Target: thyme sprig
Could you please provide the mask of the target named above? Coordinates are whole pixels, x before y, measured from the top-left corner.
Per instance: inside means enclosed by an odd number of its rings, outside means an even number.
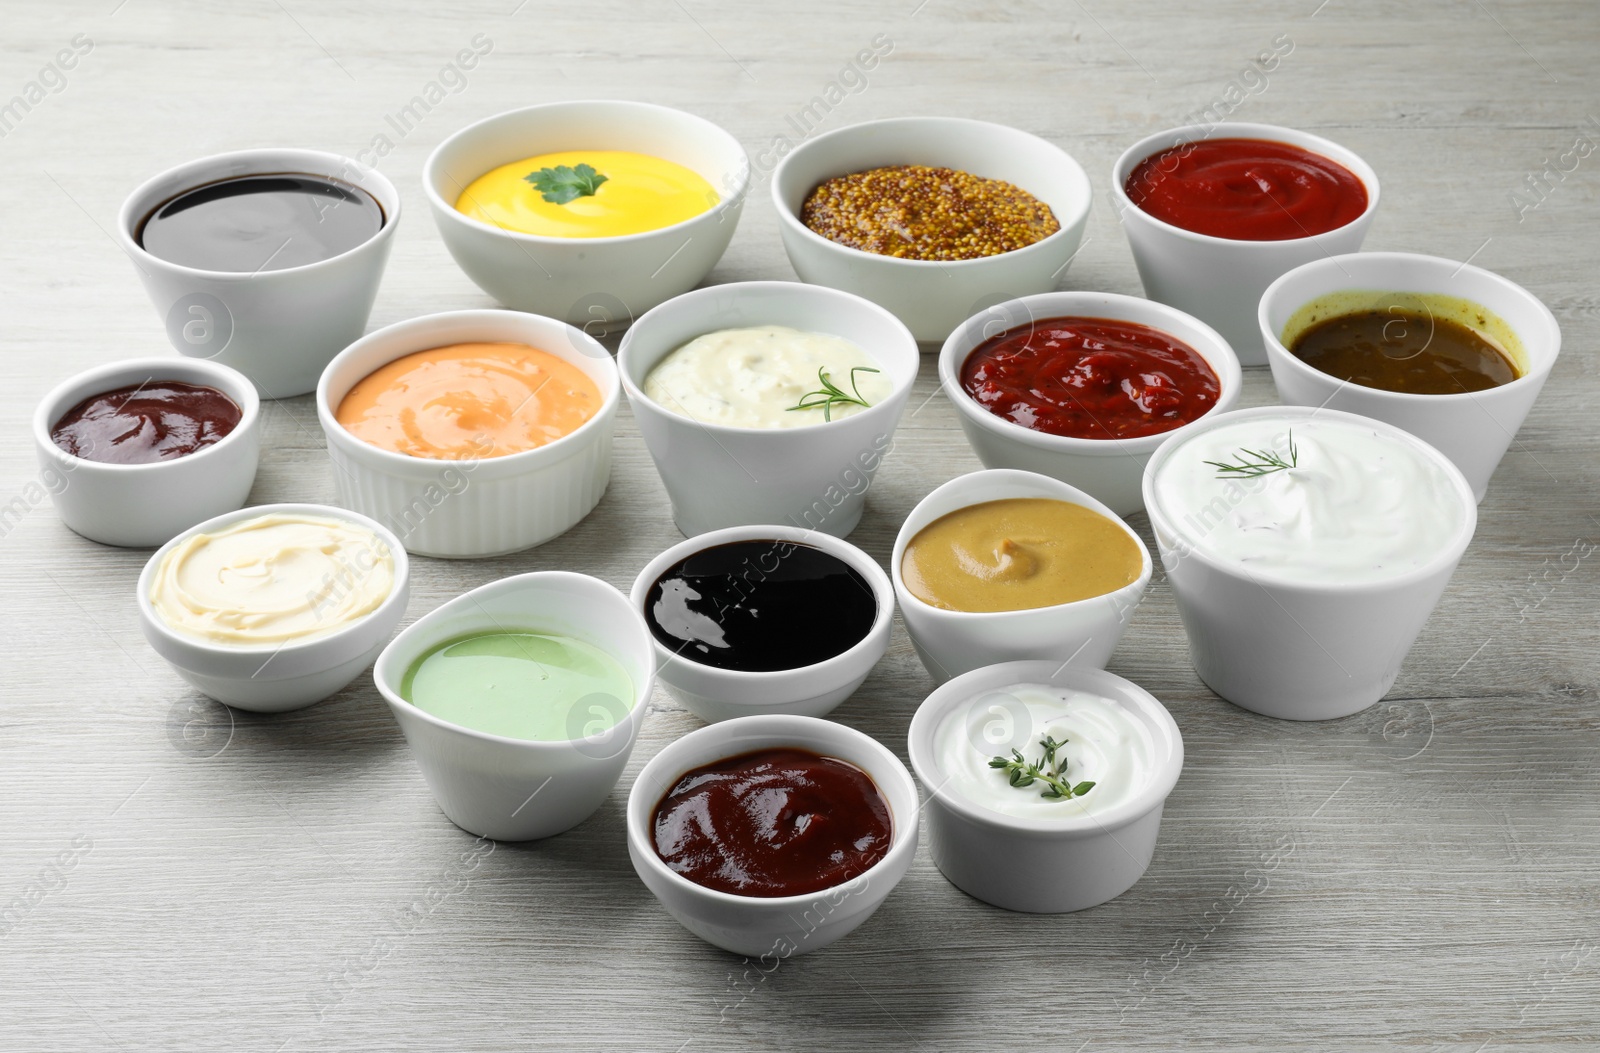
[[[866,408],[870,405],[859,393],[855,376],[857,372],[880,373],[877,368],[857,366],[849,371],[850,393],[846,393],[831,380],[826,367],[819,367],[818,374],[820,388],[802,395],[797,405],[787,408],[789,412],[822,408],[825,421],[831,421],[831,410],[836,405],[858,405]]]
[[[1288,456],[1286,460],[1273,451],[1264,451],[1241,448],[1239,452],[1239,465],[1215,461],[1203,462],[1218,469],[1218,478],[1258,477],[1298,467],[1298,452],[1290,429],[1288,436]]]
[[[1058,757],[1057,753],[1069,740],[1058,741],[1048,734],[1039,741],[1044,755],[1038,763],[1028,761],[1019,750],[1013,749],[1011,758],[996,756],[989,761],[989,767],[1006,771],[1010,786],[1024,788],[1041,781],[1046,787],[1040,794],[1041,798],[1063,800],[1084,795],[1096,785],[1093,781],[1083,781],[1074,786],[1067,777],[1065,756]]]

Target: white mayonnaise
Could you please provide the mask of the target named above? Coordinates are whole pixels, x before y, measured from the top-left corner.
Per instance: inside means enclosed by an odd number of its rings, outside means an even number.
[[[858,371],[851,376],[854,367],[881,368],[862,349],[842,337],[775,326],[729,329],[703,335],[668,354],[647,375],[643,388],[645,395],[665,408],[703,423],[752,428],[788,428],[824,423],[823,408],[789,411],[802,401],[817,401],[810,393],[820,390],[819,370],[826,369],[829,381],[849,396],[858,392],[868,405],[876,405],[894,390],[888,373]],[[834,421],[861,411],[861,405],[834,402],[827,412]]]
[[[947,788],[977,805],[1012,816],[1030,819],[1072,818],[1102,814],[1138,795],[1153,776],[1154,742],[1147,726],[1119,702],[1081,691],[1041,684],[1019,684],[986,692],[949,713],[935,732],[934,751]],[[1039,741],[1046,735],[1066,744],[1055,752],[1057,759],[1066,758],[1065,778],[1074,787],[1087,780],[1096,784],[1083,795],[1064,800],[1041,797],[1047,786],[1038,781],[1027,787],[1013,787],[1005,770],[989,766],[991,758],[1019,750],[1027,761],[1038,763],[1044,754]]]
[[[1177,531],[1180,549],[1196,550],[1255,575],[1299,583],[1374,582],[1396,578],[1432,562],[1458,538],[1464,526],[1469,498],[1439,463],[1414,444],[1352,421],[1335,418],[1274,418],[1261,415],[1200,432],[1172,452],[1159,469],[1153,487],[1161,515]],[[1225,473],[1207,461],[1236,464],[1260,460],[1251,451],[1263,451],[1288,460],[1292,434],[1295,467],[1254,477]]]

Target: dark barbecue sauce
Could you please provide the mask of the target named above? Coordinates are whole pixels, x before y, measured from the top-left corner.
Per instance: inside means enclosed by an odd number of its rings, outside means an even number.
[[[211,387],[172,381],[150,381],[106,391],[81,401],[65,413],[51,428],[51,440],[66,453],[88,460],[113,464],[140,464],[168,460],[192,454],[221,440],[234,430],[243,415],[240,407],[224,393]]]

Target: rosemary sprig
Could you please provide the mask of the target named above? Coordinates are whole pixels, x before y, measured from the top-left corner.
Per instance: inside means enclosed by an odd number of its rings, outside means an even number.
[[[818,373],[820,388],[803,395],[797,405],[788,408],[789,412],[822,408],[825,421],[831,421],[831,410],[834,405],[858,405],[866,408],[870,405],[859,393],[855,376],[856,372],[880,373],[877,368],[857,366],[851,369],[849,375],[852,393],[846,393],[830,379],[826,367],[819,367]]]
[[[1056,741],[1052,736],[1046,735],[1039,741],[1044,754],[1038,763],[1027,761],[1020,751],[1013,749],[1011,759],[997,755],[989,761],[989,767],[1005,770],[1011,786],[1021,788],[1031,786],[1037,781],[1045,784],[1046,789],[1039,795],[1043,798],[1064,800],[1084,795],[1096,785],[1093,781],[1083,781],[1074,786],[1067,778],[1065,756],[1057,758],[1057,752],[1068,740]]]
[[[1213,461],[1203,462],[1218,469],[1217,478],[1257,477],[1297,467],[1298,453],[1290,430],[1288,437],[1288,459],[1286,460],[1273,451],[1261,451],[1241,448],[1239,458],[1241,463],[1235,464]]]

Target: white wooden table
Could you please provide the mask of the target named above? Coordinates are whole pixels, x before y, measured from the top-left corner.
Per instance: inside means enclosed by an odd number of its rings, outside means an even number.
[[[1600,13],[1586,0],[1252,5],[953,2],[742,4],[728,0],[417,3],[100,1],[32,5],[9,0],[0,11],[0,102],[40,81],[29,109],[0,114],[0,280],[4,280],[0,554],[0,911],[0,1050],[158,1049],[967,1050],[1595,1049],[1600,1043],[1600,662],[1595,340],[1600,334],[1600,156],[1560,158],[1583,133],[1600,142]],[[726,126],[757,154],[880,33],[894,51],[819,122],[822,129],[894,114],[953,114],[1009,122],[1060,143],[1091,173],[1098,201],[1066,286],[1138,293],[1138,280],[1107,195],[1110,163],[1127,144],[1231,94],[1236,116],[1323,132],[1363,154],[1383,178],[1383,204],[1366,246],[1471,258],[1543,296],[1563,325],[1565,353],[1482,505],[1477,537],[1388,699],[1362,715],[1316,726],[1261,719],[1216,699],[1192,675],[1170,593],[1158,583],[1110,665],[1162,698],[1183,728],[1188,759],[1147,876],[1119,900],[1077,916],[1014,916],[969,899],[942,880],[923,848],[907,878],[866,926],[841,944],[763,975],[699,942],[667,917],[630,870],[621,803],[639,765],[698,722],[658,693],[624,782],[591,821],[543,844],[478,846],[439,814],[370,678],[310,710],[270,718],[230,712],[189,690],[145,645],[136,627],[133,584],[147,553],[106,549],[67,532],[37,488],[27,425],[38,397],[67,374],[123,356],[169,352],[158,319],[108,232],[124,195],[147,175],[196,155],[266,144],[373,154],[402,190],[406,211],[371,324],[489,302],[452,264],[424,211],[418,173],[429,148],[468,121],[538,100],[633,97],[686,108]],[[410,617],[509,572],[570,567],[622,585],[676,536],[660,482],[625,409],[610,494],[581,526],[541,549],[487,562],[415,561]],[[946,401],[935,396],[905,420],[854,540],[883,560],[899,520],[933,485],[976,466]],[[270,405],[254,502],[332,499],[330,470],[309,398]],[[904,754],[907,720],[931,685],[899,627],[887,659],[836,716]],[[739,231],[712,280],[791,279],[761,174]],[[388,121],[481,33],[493,49],[403,135]],[[1285,34],[1294,46],[1264,83],[1243,71]],[[1245,405],[1275,400],[1269,376],[1250,370]],[[1534,196],[1523,182],[1549,159],[1558,167]],[[77,46],[71,70],[41,73],[57,52]],[[911,406],[936,391],[930,363]]]

